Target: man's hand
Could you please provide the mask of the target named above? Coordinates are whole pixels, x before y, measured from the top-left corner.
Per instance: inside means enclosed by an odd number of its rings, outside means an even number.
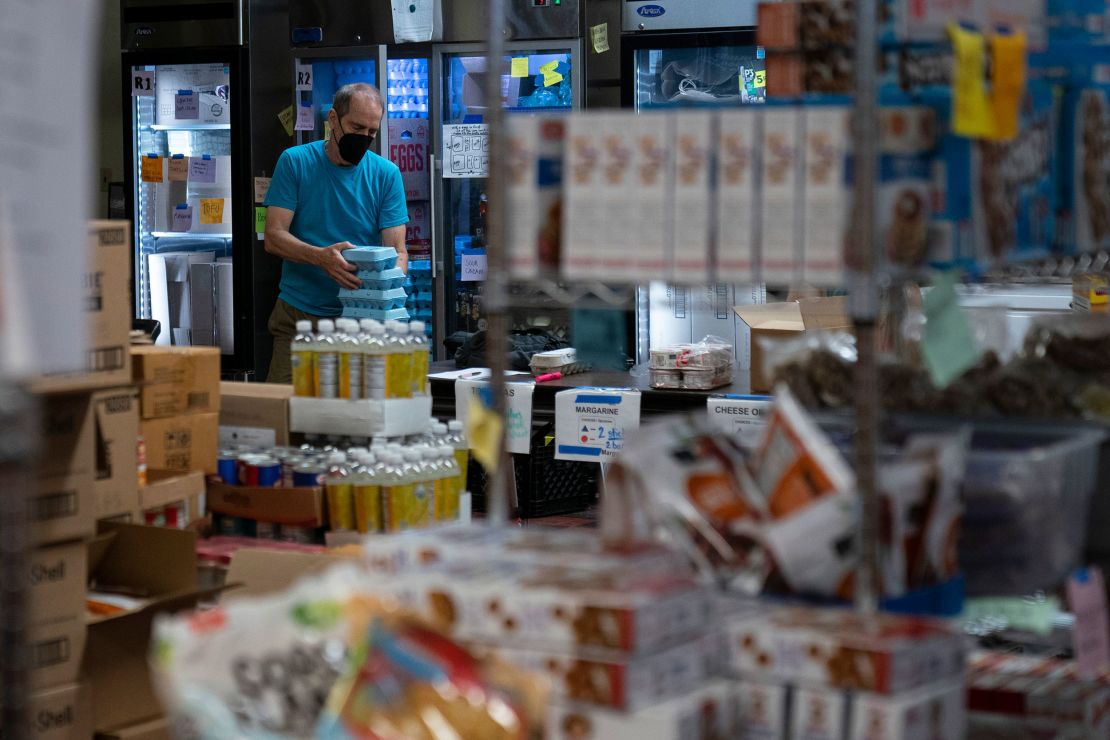
[[[348,242],[340,242],[318,250],[317,265],[322,268],[325,272],[343,288],[354,290],[361,287],[361,280],[354,274],[358,268],[344,259],[341,252],[356,246]]]
[[[407,252],[398,252],[397,267],[401,269],[407,276],[408,272],[408,256]]]

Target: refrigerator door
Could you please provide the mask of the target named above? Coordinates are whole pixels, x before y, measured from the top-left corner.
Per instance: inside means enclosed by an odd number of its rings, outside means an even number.
[[[249,239],[239,237],[244,228],[241,149],[235,127],[241,125],[236,91],[241,72],[239,56],[233,50],[223,57],[214,52],[207,61],[167,62],[163,53],[155,63],[141,63],[138,57],[124,56],[125,81],[132,92],[127,104],[130,118],[128,184],[136,250],[134,264],[136,316],[162,320],[159,344],[219,346],[232,365],[247,354],[249,341],[236,343],[242,318],[235,313],[239,301],[250,301],[250,295],[235,296],[230,270],[250,270]],[[196,264],[227,266],[197,270]]]
[[[298,50],[294,71],[295,106],[291,119],[298,144],[327,139],[330,135],[328,117],[335,94],[344,85],[355,83],[367,83],[385,91],[382,87],[380,73],[384,56],[384,47],[361,47],[357,49],[342,49],[317,52],[306,50]],[[380,153],[380,135],[373,145],[374,151]]]
[[[487,107],[483,89],[488,71],[483,49],[478,45],[438,46],[433,61],[433,91],[439,113],[435,133],[438,164],[436,170],[437,213],[432,215],[437,224],[436,258],[443,261],[442,298],[438,304],[443,316],[443,335],[447,357],[453,356],[455,344],[451,335],[485,329],[481,290],[487,246],[485,232],[486,193],[484,117]],[[580,40],[511,43],[498,72],[501,78],[502,104],[510,115],[568,112],[582,103]]]

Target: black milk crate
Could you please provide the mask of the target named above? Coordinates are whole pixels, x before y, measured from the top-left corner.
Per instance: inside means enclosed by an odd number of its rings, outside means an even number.
[[[531,439],[531,455],[512,454],[517,492],[517,515],[525,519],[568,514],[585,510],[597,501],[599,464],[555,460],[554,425],[549,422],[533,432]],[[468,489],[472,495],[472,509],[477,512],[486,512],[486,470],[471,456],[468,471]]]

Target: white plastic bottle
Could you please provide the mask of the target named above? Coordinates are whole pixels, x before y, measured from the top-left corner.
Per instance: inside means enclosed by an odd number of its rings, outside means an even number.
[[[310,397],[315,396],[315,369],[316,359],[315,338],[312,333],[312,321],[303,320],[295,322],[296,334],[291,343],[291,360],[293,388],[295,396]]]
[[[444,507],[447,495],[448,479],[449,473],[442,456],[446,448],[434,445],[425,448],[425,459],[427,463],[433,491],[430,520],[434,522],[442,521]]]
[[[329,465],[329,470],[325,481],[330,529],[334,531],[339,530],[355,530],[354,502],[350,474],[345,453],[337,451],[331,454]]]
[[[469,447],[462,422],[458,420],[452,420],[448,422],[449,437],[453,448],[456,461],[460,471],[460,476],[463,486],[461,490],[465,490],[467,484],[468,478]]]
[[[372,322],[364,326],[366,333],[363,343],[364,357],[364,373],[363,384],[366,398],[374,400],[382,400],[386,398],[387,369],[388,349],[383,325],[378,322]]]
[[[316,353],[315,374],[316,396],[320,398],[338,398],[338,356],[337,345],[334,333],[335,329],[334,322],[329,319],[321,319],[318,323],[318,334],[316,338]]]
[[[409,325],[409,340],[412,351],[412,365],[411,369],[412,391],[413,396],[424,396],[428,394],[429,352],[430,347],[425,332],[425,324],[421,321],[412,321]]]
[[[454,451],[451,447],[441,447],[439,453],[444,472],[443,486],[442,484],[443,497],[442,501],[437,500],[438,508],[437,512],[439,520],[448,522],[457,520],[459,516],[461,494],[465,487],[465,479],[461,476],[461,472],[455,456]]]
[[[412,351],[409,340],[409,325],[394,321],[388,328],[387,345],[389,352],[387,359],[387,365],[386,398],[412,398]]]
[[[405,465],[403,457],[397,453],[386,451],[384,459],[386,464],[381,479],[381,491],[383,531],[390,532],[402,531],[408,527],[409,512],[413,495],[413,467]]]
[[[433,498],[434,494],[430,487],[431,482],[428,467],[424,464],[423,447],[410,447],[404,451],[405,469],[410,470],[409,475],[413,485],[408,518],[408,525],[410,529],[426,528],[431,520]]]
[[[446,424],[438,421],[432,425],[432,444],[436,447],[451,447],[449,432]]]
[[[363,370],[362,364],[363,356],[358,338],[358,324],[352,320],[340,319],[340,331],[338,338],[338,358],[339,366],[338,373],[339,397],[351,400],[358,400],[362,398]]]
[[[358,463],[351,476],[354,503],[356,527],[360,533],[382,532],[382,509],[380,480],[375,465],[376,459],[374,454],[368,451],[357,453],[356,459]]]

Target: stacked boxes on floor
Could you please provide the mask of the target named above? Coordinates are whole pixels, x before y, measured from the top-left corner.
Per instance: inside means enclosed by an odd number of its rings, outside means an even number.
[[[217,473],[220,397],[220,352],[218,348],[198,347],[163,347],[146,346],[132,348],[133,375],[138,387],[141,419],[139,429],[147,470],[147,483],[139,492],[143,521],[152,524],[181,527],[190,520],[203,514],[204,475]]]

